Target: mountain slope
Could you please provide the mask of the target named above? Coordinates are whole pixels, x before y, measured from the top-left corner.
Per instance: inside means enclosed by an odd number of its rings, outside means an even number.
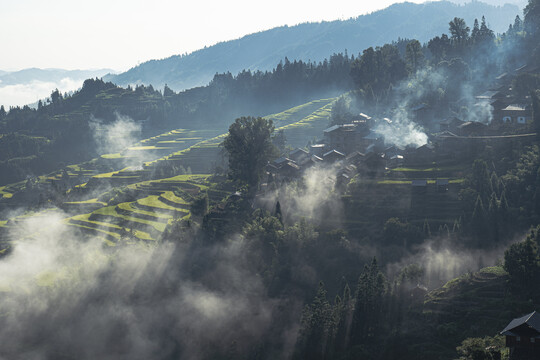
[[[244,69],[270,71],[278,62],[286,57],[290,59],[321,61],[333,53],[348,50],[349,54],[357,54],[367,47],[381,45],[402,38],[415,38],[424,42],[436,35],[448,32],[448,22],[456,16],[464,18],[471,28],[475,18],[485,16],[491,28],[496,32],[504,32],[520,11],[517,6],[511,5],[496,7],[475,1],[462,6],[446,1],[421,4],[405,3],[392,5],[386,9],[352,19],[318,23],[306,23],[291,27],[285,26],[249,35],[239,39],[220,43],[194,52],[185,56],[174,56],[161,60],[148,61],[119,75],[108,75],[105,79],[120,85],[143,83],[161,87],[166,84],[175,90],[180,90],[207,84],[216,72],[220,73],[229,71],[234,74]]]

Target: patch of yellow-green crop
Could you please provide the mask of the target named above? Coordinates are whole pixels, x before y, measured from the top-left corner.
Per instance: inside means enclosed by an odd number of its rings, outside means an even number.
[[[147,233],[139,230],[135,230],[134,233],[135,236],[141,240],[155,240]]]
[[[159,209],[169,210],[181,212],[183,211],[179,209],[171,206],[164,203],[159,200],[159,196],[155,195],[151,195],[147,197],[137,200],[138,203],[142,205],[151,207]]]
[[[122,219],[128,221],[137,222],[142,224],[151,226],[158,231],[161,232],[165,231],[166,224],[158,222],[132,217],[117,213],[114,206],[108,206],[110,207],[105,207],[97,210],[92,213],[95,214],[114,217],[115,218]]]
[[[337,99],[335,98],[328,99],[324,99],[316,100],[291,108],[280,113],[268,115],[264,117],[271,120],[275,123],[276,127],[280,127],[295,122],[299,121],[315,111],[331,103]]]
[[[113,171],[113,172],[97,174],[98,175],[92,176],[95,178],[108,178],[119,172],[120,171]]]
[[[126,157],[119,153],[110,153],[112,154],[107,154],[101,155],[101,158],[108,159],[118,159]]]
[[[100,233],[104,234],[108,236],[111,236],[117,239],[120,239],[120,235],[118,233],[114,232],[107,231],[103,229],[90,226],[88,226],[76,223],[68,223],[69,226],[74,226],[72,227],[87,229],[95,232],[99,234]]]
[[[501,266],[491,266],[493,267],[488,267],[482,268],[479,272],[479,273],[490,274],[498,276],[504,276],[509,274],[504,270],[505,269]]]
[[[117,205],[120,209],[131,212],[137,213],[139,214],[152,216],[157,218],[168,219],[172,218],[172,216],[166,214],[148,211],[132,207],[131,204],[133,203],[122,203],[118,205]]]
[[[308,126],[315,122],[322,121],[326,121],[325,125],[327,125],[331,115],[331,110],[334,102],[332,102],[320,108],[312,113],[301,120],[281,127],[277,128],[277,130],[288,130],[294,128]]]
[[[0,195],[2,195],[2,197],[8,199],[6,198],[10,198],[14,195],[13,194],[4,190],[6,187],[7,186],[3,186],[1,187],[0,188]]]
[[[162,192],[161,196],[169,201],[179,204],[189,204],[182,198],[177,196],[171,191],[167,191],[163,193]]]
[[[129,147],[128,150],[133,151],[138,151],[155,150],[170,149],[172,148],[166,147],[156,147],[155,145],[152,145],[148,146],[139,146]]]
[[[91,215],[92,214],[80,214],[82,215],[77,215],[72,217],[71,219],[87,223],[90,225],[95,225],[100,227],[116,229],[120,230],[123,228],[119,226],[118,225],[106,222],[100,221],[94,221],[89,219]]]

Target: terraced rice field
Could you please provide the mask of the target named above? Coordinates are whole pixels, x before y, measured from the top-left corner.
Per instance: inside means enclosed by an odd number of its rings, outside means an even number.
[[[118,153],[106,154],[97,159],[81,164],[69,165],[63,170],[38,178],[38,182],[51,187],[69,190],[71,201],[66,201],[61,207],[74,215],[64,220],[69,226],[95,237],[101,238],[110,246],[122,241],[153,241],[160,238],[167,225],[174,219],[186,219],[190,217],[189,204],[202,191],[207,192],[211,202],[220,201],[228,193],[210,189],[207,182],[208,175],[183,175],[157,180],[160,176],[160,166],[167,169],[174,165],[179,169],[183,168],[189,174],[208,174],[217,166],[222,166],[225,160],[220,145],[226,135],[223,130],[199,130],[177,129],[141,141]],[[276,114],[265,116],[274,121],[276,129],[284,131],[290,145],[295,146],[305,146],[308,141],[315,137],[320,137],[329,123],[331,107],[336,98],[331,98],[312,101]],[[97,199],[95,193],[92,199],[81,197],[100,189],[109,189],[118,187],[126,187],[135,194],[135,200],[111,205]],[[0,199],[8,200],[17,192],[25,189],[26,182],[0,187]],[[0,223],[4,227],[9,227],[21,220],[16,218]],[[132,165],[137,162],[142,165],[139,169]]]
[[[323,130],[327,128],[330,121],[331,108],[337,98],[331,98],[317,100],[292,108],[280,113],[265,116],[266,119],[274,120],[276,131],[283,130],[287,139],[287,143],[294,147],[304,147],[309,141],[322,135]],[[185,169],[189,169],[193,173],[207,173],[213,171],[216,166],[222,166],[224,162],[223,152],[219,145],[227,134],[222,134],[212,138],[201,141],[190,147],[166,156],[155,161],[148,162],[144,164],[144,169],[152,169],[159,165],[160,162],[167,162],[172,165],[181,166]]]
[[[111,246],[122,239],[127,239],[131,241],[153,241],[159,238],[173,219],[187,219],[191,217],[189,210],[191,201],[202,191],[208,191],[208,175],[180,175],[170,178],[140,182],[127,186],[135,195],[137,200],[108,206],[93,199],[83,203],[94,204],[98,203],[104,205],[90,213],[75,216],[65,219],[68,225],[73,226],[86,233],[105,238]],[[228,194],[224,192],[210,191],[209,195],[210,201],[219,201]]]

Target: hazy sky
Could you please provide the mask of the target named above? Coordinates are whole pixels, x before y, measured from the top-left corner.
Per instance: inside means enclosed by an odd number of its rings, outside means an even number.
[[[247,34],[283,25],[293,25],[308,21],[346,19],[387,7],[397,0],[338,0],[328,1],[302,0],[298,1],[284,0],[263,1],[231,0],[208,1],[202,0],[179,1],[169,0],[0,0],[0,42],[2,47],[0,70],[17,70],[30,67],[76,69],[111,68],[117,70],[126,70],[140,62],[193,51],[219,42],[237,38]],[[420,4],[423,0],[411,0]]]

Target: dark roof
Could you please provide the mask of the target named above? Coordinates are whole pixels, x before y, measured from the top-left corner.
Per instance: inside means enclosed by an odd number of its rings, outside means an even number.
[[[293,162],[287,162],[287,163],[283,165],[284,166],[280,169],[284,169],[289,168],[296,170],[300,170],[300,167],[296,164]]]
[[[503,111],[527,111],[528,105],[526,104],[512,104],[510,105],[509,105],[505,108],[501,110]]]
[[[499,94],[499,92],[497,91],[487,91],[478,96],[475,97],[478,99],[490,99]]]
[[[423,187],[427,186],[427,180],[412,180],[411,183],[412,186],[415,187]]]
[[[437,179],[436,182],[437,186],[439,186],[448,185],[449,183],[449,179]]]
[[[450,125],[454,123],[464,124],[463,123],[465,122],[455,117],[452,117],[445,119],[441,121],[440,120],[440,124],[446,125]]]
[[[291,151],[289,155],[292,156],[290,155],[295,155],[301,153],[299,154],[303,154],[307,155],[309,153],[305,150],[300,148],[297,148],[292,151]]]
[[[397,145],[394,144],[389,147],[387,147],[384,151],[386,152],[394,150],[399,151],[404,151],[405,149],[405,147]]]
[[[540,333],[540,315],[534,310],[533,312],[522,317],[513,320],[501,331],[500,335],[516,335],[511,331],[524,324],[528,325],[530,329],[531,328],[535,330]]]
[[[441,132],[437,134],[436,133],[436,137],[457,137],[457,135],[447,130],[445,130]]]
[[[480,127],[484,128],[488,126],[480,122],[472,121],[468,121],[458,126],[458,128],[462,129],[467,128],[476,127]]]
[[[364,154],[357,151],[351,153],[346,156],[347,159],[351,159],[359,157],[363,158],[365,156]]]
[[[323,131],[325,133],[329,133],[334,131],[340,128],[342,126],[338,125],[334,125],[328,128]]]
[[[372,131],[369,131],[371,132],[367,135],[363,137],[364,139],[373,140],[377,140],[381,138],[382,137],[381,135],[376,133]]]
[[[434,149],[434,145],[430,143],[426,143],[426,144],[419,146],[415,149],[416,151],[420,150],[421,151],[428,150],[432,150]]]
[[[280,165],[284,163],[289,162],[292,160],[286,157],[281,157],[279,158],[274,160],[273,163],[279,166]]]
[[[322,155],[324,156],[322,157],[326,157],[334,154],[342,157],[345,157],[345,154],[342,153],[334,149],[330,151]]]
[[[325,133],[330,133],[338,130],[347,131],[351,131],[355,130],[356,126],[355,124],[343,124],[339,125],[335,125],[328,128],[323,131]]]

